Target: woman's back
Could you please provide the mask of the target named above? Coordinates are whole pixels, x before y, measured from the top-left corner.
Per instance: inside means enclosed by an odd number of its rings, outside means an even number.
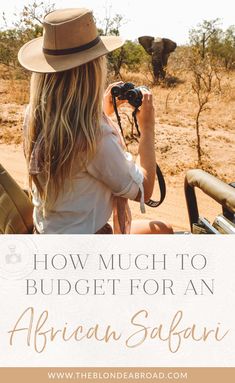
[[[29,185],[33,195],[35,228],[40,233],[95,233],[105,227],[113,211],[115,233],[131,233],[131,217],[127,199],[140,200],[142,213],[144,209],[144,198],[148,199],[152,194],[155,176],[154,125],[154,111],[151,92],[143,89],[142,107],[137,116],[141,132],[139,147],[140,167],[136,166],[132,159],[123,149],[119,134],[107,120],[103,120],[104,114],[109,115],[113,113],[111,90],[113,83],[104,93],[104,86],[106,79],[106,62],[103,56],[121,46],[123,42],[119,36],[99,36],[91,11],[84,9],[55,10],[44,17],[44,35],[27,43],[19,50],[18,58],[22,65],[33,72],[31,79],[29,115],[25,131],[25,152],[29,175]]]

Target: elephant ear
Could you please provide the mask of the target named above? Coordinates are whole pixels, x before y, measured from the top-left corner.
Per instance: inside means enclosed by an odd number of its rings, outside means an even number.
[[[152,54],[153,50],[152,49],[152,44],[154,40],[154,37],[148,36],[143,36],[138,38],[139,43],[141,44],[146,51],[147,53]]]
[[[175,42],[169,39],[165,38],[162,39],[164,43],[164,54],[165,52],[167,54],[172,52],[176,49],[177,45]]]

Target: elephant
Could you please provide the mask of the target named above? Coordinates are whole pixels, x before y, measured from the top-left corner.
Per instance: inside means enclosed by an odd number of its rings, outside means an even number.
[[[146,52],[152,56],[152,63],[155,82],[156,84],[161,79],[165,79],[166,71],[165,69],[167,65],[168,60],[170,53],[176,49],[177,45],[174,41],[166,38],[156,38],[149,36],[143,36],[138,38],[139,43],[142,45]]]

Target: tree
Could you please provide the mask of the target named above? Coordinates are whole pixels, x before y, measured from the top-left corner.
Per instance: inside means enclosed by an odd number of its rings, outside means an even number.
[[[219,35],[221,31],[218,27],[220,19],[219,20],[218,18],[210,21],[205,20],[195,28],[191,29],[189,33],[190,43],[195,47],[197,47],[200,52],[201,57],[202,59],[204,58],[207,51],[208,46],[210,45],[211,41],[213,38],[217,40]]]
[[[24,70],[19,65],[17,58],[18,51],[23,44],[34,38],[40,37],[42,34],[42,20],[44,15],[54,9],[54,4],[46,4],[43,2],[38,3],[34,1],[34,2],[24,6],[22,10],[19,15],[15,15],[16,19],[11,27],[9,27],[5,14],[3,13],[2,17],[4,22],[5,28],[0,31],[0,63],[10,68],[19,69],[24,74]]]
[[[100,25],[99,30],[100,34],[104,35],[105,36],[110,35],[119,36],[120,34],[120,29],[122,25],[126,23],[125,19],[124,18],[121,14],[116,14],[114,15],[116,16],[112,17],[110,8],[106,8],[105,11],[105,16]]]
[[[190,30],[189,35],[191,45],[198,50],[203,60],[207,54],[211,54],[210,55],[213,59],[217,61],[217,65],[219,64],[225,66],[226,69],[231,69],[234,67],[235,57],[235,26],[230,26],[225,32],[219,27],[220,21],[219,19],[209,21],[205,20],[195,28]]]
[[[230,26],[223,34],[222,40],[218,50],[217,51],[217,55],[223,63],[225,67],[227,70],[235,68],[235,26]]]
[[[225,68],[232,68],[234,61],[235,54],[234,51],[235,45],[234,28],[232,27],[228,28],[225,32],[218,27],[219,19],[214,19],[216,20],[208,21],[204,20],[202,24],[199,24],[197,28],[191,30],[189,35],[192,46],[191,48],[190,69],[192,73],[192,88],[197,98],[198,107],[195,119],[195,124],[197,139],[197,147],[198,163],[201,164],[202,155],[200,131],[200,118],[202,113],[208,108],[208,104],[213,91],[217,90],[221,91],[220,83],[221,81],[221,74],[220,67],[221,63],[227,67]]]
[[[192,75],[192,88],[197,98],[197,102],[198,106],[197,111],[195,117],[195,125],[197,141],[197,148],[198,164],[201,165],[202,161],[201,136],[200,133],[200,118],[202,113],[208,109],[208,104],[213,91],[220,87],[220,80],[216,71],[216,68],[213,61],[211,56],[208,53],[203,59],[198,51],[199,50],[192,50],[191,61],[190,63]]]
[[[124,22],[125,24],[124,18],[122,15],[118,14],[112,17],[111,12],[111,7],[106,6],[105,11],[105,16],[102,20],[102,22],[97,22],[101,24],[100,25],[98,29],[98,31],[100,35],[109,36],[119,36],[120,34],[120,29]],[[120,74],[120,70],[123,63],[124,58],[125,54],[123,47],[122,47],[112,52],[107,55],[109,69],[114,72],[116,77],[121,75]]]

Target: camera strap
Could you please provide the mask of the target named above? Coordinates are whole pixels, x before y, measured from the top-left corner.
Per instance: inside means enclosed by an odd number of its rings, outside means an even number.
[[[138,108],[137,106],[134,111],[133,110],[132,114],[134,121],[137,132],[139,137],[140,137],[140,133],[138,124],[136,114],[137,116]]]
[[[158,181],[158,183],[160,191],[160,197],[159,201],[157,201],[150,199],[149,201],[145,202],[146,205],[150,207],[155,208],[161,205],[165,198],[166,194],[166,186],[164,177],[160,168],[156,163],[156,178]],[[120,115],[119,115],[115,96],[112,96],[112,100],[116,117],[121,131],[122,136],[125,143],[125,139],[122,126],[121,124],[121,120]],[[136,107],[132,114],[134,121],[136,129],[137,129],[138,135],[140,138],[140,133],[139,129],[136,115],[138,111],[138,107]]]
[[[115,113],[118,123],[119,127],[121,131],[122,136],[124,140],[125,143],[125,140],[123,130],[121,123],[121,119],[119,115],[117,105],[115,96],[112,96],[112,101],[114,108]]]
[[[158,183],[160,191],[160,197],[159,201],[157,201],[150,199],[149,201],[145,202],[146,205],[150,207],[155,208],[161,205],[165,198],[166,194],[166,186],[164,177],[160,168],[156,163],[156,178],[158,181]]]

